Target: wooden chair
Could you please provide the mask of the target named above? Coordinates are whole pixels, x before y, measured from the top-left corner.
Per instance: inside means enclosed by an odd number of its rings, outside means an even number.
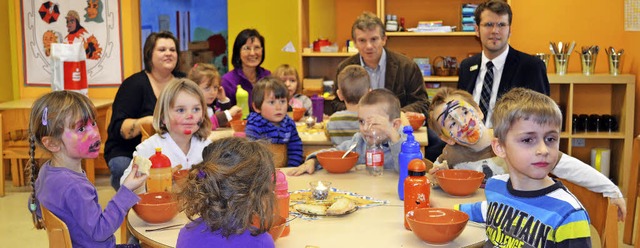
[[[276,168],[287,167],[287,161],[288,163],[287,154],[287,144],[270,144],[269,146],[269,150],[271,151],[273,155],[274,165]]]
[[[143,123],[145,124],[141,124],[141,137],[142,135],[141,141],[143,141],[152,136],[156,133],[156,132],[151,123]]]
[[[591,221],[591,225],[595,228],[599,237],[601,247],[614,248],[618,248],[618,234],[617,211],[617,207],[609,202],[609,198],[603,196],[602,194],[593,192],[583,187],[574,184],[563,179],[559,179],[580,201],[588,213]],[[599,239],[591,237],[595,241]]]
[[[637,200],[640,193],[638,189],[640,187],[639,183],[640,173],[640,136],[636,136],[634,140],[629,181],[627,196],[627,213],[625,221],[624,233],[623,238],[623,242],[627,244],[634,244],[633,239],[634,233],[637,239],[640,237],[640,228],[635,228],[635,223],[638,223],[638,218],[640,218],[640,215],[636,215]],[[635,242],[635,247],[640,247],[640,242],[637,240]]]
[[[61,220],[42,205],[40,205],[42,216],[47,233],[49,241],[49,247],[63,248],[64,247],[72,247],[72,244],[69,231],[66,224]]]

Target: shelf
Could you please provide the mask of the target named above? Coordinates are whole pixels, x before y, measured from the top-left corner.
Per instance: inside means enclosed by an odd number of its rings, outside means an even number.
[[[576,138],[595,139],[625,139],[624,133],[620,132],[586,132],[584,133],[576,133],[570,134],[571,138]]]
[[[615,76],[605,73],[594,74],[587,76],[581,73],[570,73],[563,75],[558,75],[554,73],[547,73],[551,85],[552,84],[626,84],[635,81],[635,75],[629,74],[622,74]]]
[[[433,37],[475,37],[475,32],[386,32],[386,36],[391,37],[420,37],[424,36]]]
[[[426,82],[458,82],[458,76],[424,76],[423,79]]]
[[[354,55],[358,53],[337,52],[303,52],[301,53],[302,57],[349,57]]]

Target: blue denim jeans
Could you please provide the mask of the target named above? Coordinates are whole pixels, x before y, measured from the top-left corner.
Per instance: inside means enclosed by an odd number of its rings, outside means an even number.
[[[120,187],[120,180],[123,175],[124,172],[128,167],[131,162],[132,158],[127,157],[123,156],[118,156],[120,157],[115,157],[110,160],[109,160],[108,164],[111,174],[110,178],[112,187],[113,187],[117,192]]]

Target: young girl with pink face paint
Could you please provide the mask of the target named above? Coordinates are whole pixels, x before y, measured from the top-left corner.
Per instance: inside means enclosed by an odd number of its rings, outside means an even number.
[[[98,197],[95,187],[87,178],[81,166],[82,158],[97,158],[101,143],[101,137],[95,121],[96,115],[95,108],[87,97],[79,93],[67,91],[55,91],[47,94],[36,100],[31,109],[29,128],[30,155],[28,171],[33,189],[29,202],[29,208],[33,217],[34,225],[39,229],[43,228],[40,206],[47,208],[67,225],[73,246],[78,247],[115,247],[114,233],[119,227],[130,208],[140,199],[132,190],[141,186],[146,181],[147,175],[137,175],[137,164],[126,176],[121,187],[103,211],[98,202]],[[35,155],[36,145],[52,154],[50,159],[39,168]]]
[[[157,133],[137,145],[133,155],[148,158],[154,154],[156,148],[161,148],[163,154],[171,160],[172,167],[182,166],[182,169],[190,169],[192,165],[202,162],[202,150],[211,142],[208,138],[211,128],[211,122],[207,115],[205,99],[202,92],[196,83],[188,79],[175,79],[167,85],[160,95],[156,104],[153,117],[153,127]],[[125,171],[125,174],[132,169],[132,163]],[[135,192],[144,192],[143,186]],[[121,183],[125,180],[123,176]]]

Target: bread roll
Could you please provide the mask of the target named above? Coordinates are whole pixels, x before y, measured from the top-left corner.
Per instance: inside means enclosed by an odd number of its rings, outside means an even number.
[[[327,211],[327,210],[326,206],[319,205],[303,204],[296,204],[298,205],[294,205],[294,209],[300,213],[318,215],[326,215]]]
[[[328,208],[326,212],[330,215],[338,215],[343,214],[351,210],[355,207],[355,203],[352,201],[346,198],[340,198]]]
[[[138,172],[149,175],[149,172],[152,164],[150,160],[147,158],[146,158],[139,156],[134,156],[134,158],[133,163],[138,165]]]

